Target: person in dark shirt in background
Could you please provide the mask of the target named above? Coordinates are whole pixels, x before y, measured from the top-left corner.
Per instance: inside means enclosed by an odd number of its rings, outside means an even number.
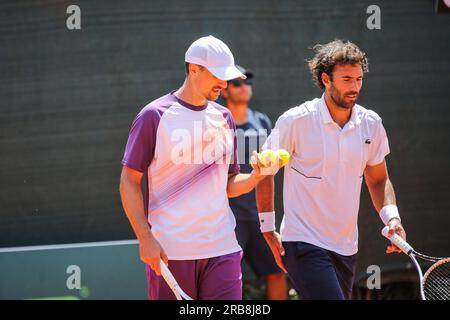
[[[238,242],[244,253],[244,259],[259,279],[265,277],[266,285],[266,298],[270,300],[282,300],[287,298],[286,278],[283,272],[276,264],[272,254],[261,233],[256,202],[256,195],[254,190],[246,194],[233,198],[229,198],[229,203],[237,221],[235,230]],[[235,66],[248,77],[244,80],[238,79],[230,80],[226,89],[222,90],[222,96],[236,123],[239,161],[242,173],[251,173],[250,157],[253,150],[258,151],[271,131],[272,127],[271,121],[266,114],[250,109],[248,105],[252,96],[252,87],[253,73],[239,66]]]

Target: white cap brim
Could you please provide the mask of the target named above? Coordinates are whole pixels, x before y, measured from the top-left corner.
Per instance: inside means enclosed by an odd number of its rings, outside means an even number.
[[[230,80],[238,78],[245,79],[246,79],[246,76],[240,71],[239,71],[237,67],[233,66],[227,66],[225,67],[207,67],[208,70],[215,76],[221,80],[229,81]]]

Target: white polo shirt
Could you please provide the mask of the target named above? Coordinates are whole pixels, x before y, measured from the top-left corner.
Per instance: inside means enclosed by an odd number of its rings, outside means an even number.
[[[332,120],[323,96],[286,111],[277,121],[274,129],[262,149],[285,149],[290,152],[291,158],[284,170],[284,186],[283,190],[284,208],[284,215],[281,226],[282,241],[303,241],[346,256],[355,254],[358,249],[358,235],[357,222],[360,200],[360,194],[364,170],[367,165],[375,165],[381,163],[389,152],[388,139],[380,117],[373,111],[356,104],[353,108],[349,122],[342,128]]]

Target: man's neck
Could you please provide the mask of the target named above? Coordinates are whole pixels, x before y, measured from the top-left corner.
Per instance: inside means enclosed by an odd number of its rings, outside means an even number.
[[[178,90],[174,92],[175,97],[176,96],[183,101],[195,106],[204,106],[207,101],[204,97],[200,95],[195,92],[192,87],[186,79],[183,84]]]
[[[236,124],[238,125],[246,123],[248,119],[248,105],[247,103],[243,103],[237,104],[230,101],[227,101],[227,106],[231,113]]]
[[[352,108],[343,108],[337,105],[334,101],[329,94],[325,93],[324,96],[326,105],[333,120],[335,122],[342,128],[344,127],[346,123],[350,120],[352,112]]]

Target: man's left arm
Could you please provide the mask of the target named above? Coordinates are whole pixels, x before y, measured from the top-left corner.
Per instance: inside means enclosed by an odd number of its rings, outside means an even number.
[[[248,174],[240,173],[235,174],[229,174],[227,188],[227,194],[229,198],[237,197],[243,194],[250,192],[257,184],[261,179],[253,173]]]
[[[283,165],[281,159],[278,158],[278,163],[269,163],[265,165],[262,164],[258,157],[258,153],[254,150],[250,160],[250,164],[253,168],[252,172],[248,174],[240,173],[232,173],[228,175],[227,192],[228,198],[237,197],[241,195],[250,192],[254,187],[269,174],[262,169],[266,168],[270,168],[270,175],[275,175],[278,171]]]
[[[374,206],[379,214],[384,224],[388,226],[390,234],[396,233],[406,240],[406,233],[401,223],[401,221],[396,204],[396,198],[394,189],[392,183],[389,178],[386,162],[384,159],[381,163],[371,166],[367,165],[364,174],[365,180]],[[392,243],[386,250],[387,253],[398,252],[402,251],[394,245]]]

